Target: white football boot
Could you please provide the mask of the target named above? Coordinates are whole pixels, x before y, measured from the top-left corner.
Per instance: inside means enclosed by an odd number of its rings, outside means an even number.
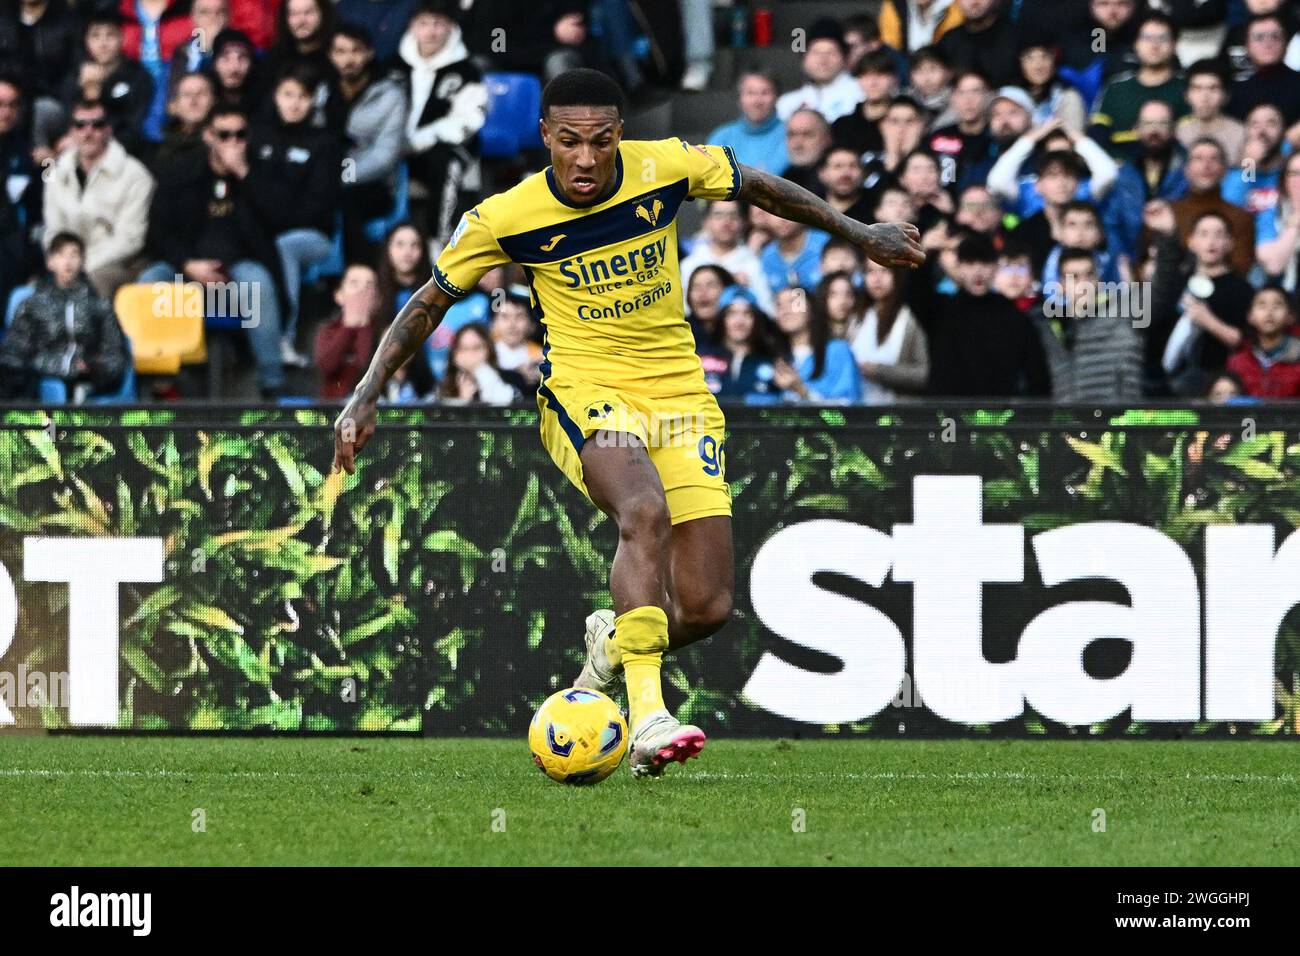
[[[585,640],[587,651],[587,657],[579,676],[574,682],[573,687],[596,690],[613,698],[621,685],[622,667],[609,661],[606,642],[614,632],[614,614],[612,610],[602,609],[594,612],[586,618]]]
[[[634,777],[658,776],[671,761],[685,763],[687,759],[698,757],[706,742],[706,735],[697,727],[682,724],[663,708],[645,717],[633,731],[629,751],[629,765]]]

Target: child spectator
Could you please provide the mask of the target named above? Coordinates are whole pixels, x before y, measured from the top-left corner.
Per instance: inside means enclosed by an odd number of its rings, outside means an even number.
[[[782,354],[774,363],[772,384],[782,391],[785,401],[796,402],[854,404],[861,400],[862,380],[851,350],[843,340],[831,337],[828,318],[808,292],[800,288],[787,288],[776,295],[777,325],[787,344]]]
[[[1244,388],[1240,377],[1231,371],[1224,370],[1214,377],[1206,393],[1205,397],[1208,402],[1215,405],[1239,404],[1244,395]]]
[[[131,357],[124,336],[109,303],[97,295],[82,271],[84,252],[81,240],[71,233],[59,233],[51,238],[46,262],[50,275],[38,281],[34,293],[21,304],[0,346],[0,378],[6,398],[32,398],[51,403],[80,402],[94,393],[109,391],[120,385]]]
[[[377,326],[380,303],[376,274],[369,266],[354,264],[347,268],[333,297],[339,312],[317,331],[314,350],[315,363],[321,373],[320,397],[325,400],[338,400],[348,397],[367,370],[377,339]]]
[[[1285,291],[1274,285],[1256,290],[1247,319],[1252,330],[1248,341],[1228,360],[1227,369],[1241,379],[1246,395],[1263,399],[1300,399],[1300,340],[1289,333],[1296,319],[1290,298]]]
[[[1213,212],[1197,218],[1187,245],[1195,260],[1190,275],[1181,268],[1182,251],[1175,237],[1173,216],[1154,205],[1147,210],[1147,227],[1156,238],[1157,254],[1151,294],[1151,325],[1148,331],[1148,370],[1154,371],[1151,359],[1157,354],[1174,394],[1187,397],[1203,394],[1209,375],[1226,364],[1227,359],[1242,343],[1252,296],[1251,284],[1230,270],[1230,256],[1234,238],[1228,221]]]
[[[930,371],[930,359],[926,336],[905,301],[902,273],[869,260],[866,267],[865,290],[870,304],[860,326],[850,340],[852,351],[864,380],[862,400],[867,404],[889,404],[904,396],[916,396],[925,391]]]
[[[1037,302],[1037,293],[1038,287],[1029,252],[1022,247],[1012,245],[1000,251],[997,271],[994,278],[993,287],[996,292],[1009,300],[1022,313],[1029,313]]]

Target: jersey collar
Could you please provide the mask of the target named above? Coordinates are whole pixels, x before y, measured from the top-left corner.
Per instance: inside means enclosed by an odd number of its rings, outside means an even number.
[[[615,197],[621,189],[624,173],[623,162],[620,144],[616,157],[615,188],[607,198],[600,203],[590,206],[584,206],[573,203],[566,198],[558,187],[556,181],[553,167],[547,167],[545,172],[547,184],[554,198],[562,204],[570,208],[581,209],[594,209]]]

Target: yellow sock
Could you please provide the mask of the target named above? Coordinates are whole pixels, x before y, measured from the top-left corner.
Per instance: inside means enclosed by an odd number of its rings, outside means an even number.
[[[629,704],[629,725],[634,732],[645,715],[665,707],[662,695],[660,676],[663,651],[668,647],[668,619],[663,609],[652,606],[643,606],[628,611],[615,619],[615,632],[610,644],[623,664]]]

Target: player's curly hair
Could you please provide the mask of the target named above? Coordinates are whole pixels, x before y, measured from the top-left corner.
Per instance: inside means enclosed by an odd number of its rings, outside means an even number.
[[[548,82],[543,91],[541,106],[542,116],[547,115],[551,107],[576,106],[614,106],[621,118],[626,108],[625,96],[622,89],[613,79],[597,70],[586,68],[578,68],[561,73]]]

